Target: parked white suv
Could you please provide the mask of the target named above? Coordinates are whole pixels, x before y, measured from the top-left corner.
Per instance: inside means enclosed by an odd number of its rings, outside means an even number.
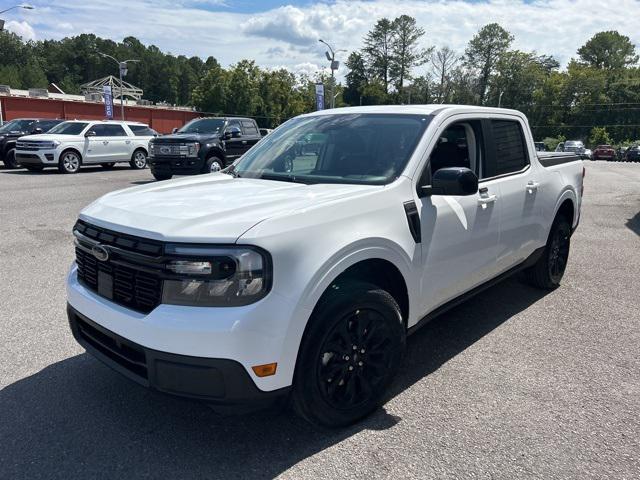
[[[463,299],[522,269],[532,284],[547,290],[559,286],[569,257],[570,238],[579,221],[584,171],[582,161],[573,154],[537,153],[525,116],[518,111],[466,106],[414,105],[343,108],[312,113],[290,120],[263,139],[223,172],[139,186],[105,195],[83,210],[75,227],[76,259],[67,278],[68,314],[74,336],[90,353],[136,382],[164,392],[207,401],[216,405],[249,405],[289,396],[296,411],[312,422],[332,426],[348,425],[372,411],[383,399],[403,357],[407,335]]]
[[[146,168],[149,140],[158,134],[145,124],[133,122],[109,121],[83,121],[76,120],[64,122],[51,129],[48,133],[19,138],[16,144],[15,159],[21,166],[33,171],[39,171],[46,167],[56,167],[63,173],[76,173],[82,165],[100,164],[105,168],[112,168],[117,162],[128,162],[133,169],[141,169]]]

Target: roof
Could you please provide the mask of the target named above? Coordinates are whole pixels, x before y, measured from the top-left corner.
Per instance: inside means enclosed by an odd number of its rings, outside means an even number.
[[[66,122],[77,123],[83,123],[96,122],[108,124],[124,124],[143,125],[148,126],[145,123],[137,121],[108,120],[90,119],[75,119],[71,120],[65,120]]]
[[[357,113],[406,114],[431,115],[442,111],[455,110],[491,113],[516,113],[521,115],[521,112],[509,109],[468,105],[438,104],[427,104],[421,105],[411,104],[409,105],[386,105],[368,106],[346,107],[316,111],[307,115],[347,114]]]

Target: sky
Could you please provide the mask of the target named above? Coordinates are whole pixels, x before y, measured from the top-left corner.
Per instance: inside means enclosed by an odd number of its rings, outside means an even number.
[[[327,67],[323,45],[317,41],[320,37],[338,49],[355,50],[361,47],[362,38],[379,17],[394,18],[402,14],[412,15],[426,32],[422,42],[424,46],[448,46],[460,52],[477,30],[487,23],[498,22],[515,36],[514,48],[553,55],[564,65],[576,54],[576,50],[598,31],[615,30],[630,37],[636,45],[640,44],[640,0],[618,0],[609,6],[600,0],[303,0],[284,2],[265,0],[86,0],[47,1],[31,0],[34,10],[15,9],[0,16],[6,21],[5,28],[29,40],[59,39],[83,33],[91,33],[118,41],[127,36],[135,36],[144,43],[156,45],[165,52],[202,57],[214,56],[225,67],[243,59],[253,59],[261,67],[272,68],[284,67],[292,71],[312,74]],[[0,11],[15,4],[17,0],[0,0]],[[339,53],[337,59],[344,61],[348,53]],[[416,74],[422,74],[429,66],[417,68]]]

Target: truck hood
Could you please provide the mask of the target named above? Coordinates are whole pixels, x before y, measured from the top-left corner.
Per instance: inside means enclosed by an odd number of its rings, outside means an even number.
[[[84,141],[85,137],[81,135],[61,135],[42,133],[44,134],[25,135],[28,137],[28,141],[51,141],[55,140],[74,141]]]
[[[283,215],[323,203],[351,197],[385,187],[364,185],[324,184],[313,185],[256,179],[234,178],[226,174],[215,173],[175,180],[152,183],[107,194],[84,209],[80,214],[81,219],[104,228],[152,239],[185,242],[234,243],[244,233],[257,224],[272,217]]]
[[[164,135],[154,138],[153,142],[158,144],[163,143],[172,143],[190,141],[194,141],[198,142],[203,140],[212,139],[219,139],[221,135],[213,133],[176,133],[174,134]]]

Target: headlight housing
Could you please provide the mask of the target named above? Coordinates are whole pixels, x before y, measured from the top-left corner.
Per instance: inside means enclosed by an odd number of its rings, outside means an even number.
[[[267,295],[271,287],[272,279],[272,270],[271,259],[267,251],[254,247],[237,246],[221,247],[211,247],[191,245],[170,244],[165,247],[165,254],[172,256],[166,265],[168,276],[164,281],[162,300],[164,304],[214,307],[242,306],[256,302]]]

